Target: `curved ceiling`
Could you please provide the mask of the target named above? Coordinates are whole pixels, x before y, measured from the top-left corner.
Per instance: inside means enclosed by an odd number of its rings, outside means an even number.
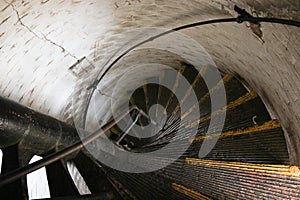
[[[128,30],[145,27],[173,28],[177,26],[204,20],[237,16],[233,9],[235,3],[250,12],[255,16],[266,17],[278,17],[288,19],[300,20],[300,1],[261,0],[257,1],[247,0],[242,3],[236,0],[196,0],[182,1],[160,0],[117,0],[113,1],[71,0],[13,0],[0,0],[0,77],[0,94],[18,102],[64,121],[69,121],[68,111],[70,107],[70,100],[78,82],[89,81],[91,77],[103,67],[103,62],[122,46],[122,33]],[[274,118],[280,119],[285,130],[292,158],[300,157],[300,60],[299,43],[300,33],[299,28],[276,24],[262,23],[262,39],[253,33],[247,24],[227,23],[223,24],[207,25],[182,31],[182,32],[200,43],[211,56],[219,68],[226,72],[232,73],[239,77],[250,87],[257,91],[264,101]],[[300,164],[299,160],[294,159],[291,163]]]

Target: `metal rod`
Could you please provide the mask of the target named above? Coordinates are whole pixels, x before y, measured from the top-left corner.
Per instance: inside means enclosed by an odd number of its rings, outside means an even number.
[[[80,150],[86,145],[90,143],[102,135],[120,121],[129,113],[134,110],[141,112],[141,110],[135,106],[131,106],[130,109],[116,119],[112,121],[109,122],[101,128],[96,131],[81,141],[79,141],[62,150],[49,155],[42,159],[31,164],[28,164],[27,166],[19,168],[8,173],[0,176],[0,188],[7,184],[12,182],[34,171],[53,163],[70,155]]]
[[[234,22],[241,23],[247,21],[254,23],[263,22],[274,23],[300,27],[300,21],[282,19],[278,18],[267,18],[255,17],[242,15],[238,12],[243,9],[236,6],[235,7],[235,11],[239,13],[239,17],[226,18],[216,19],[198,22],[180,26],[166,31],[153,36],[138,43],[129,48],[115,59],[105,70],[102,74],[102,71],[97,75],[101,77],[100,78],[95,80],[87,89],[88,90],[92,89],[88,98],[88,103],[83,118],[85,122],[87,114],[88,108],[88,106],[95,91],[96,87],[101,81],[104,77],[111,69],[116,63],[133,50],[142,45],[169,34],[182,30],[188,29],[205,25],[214,24],[230,23]],[[107,64],[111,61],[109,61],[105,64]]]
[[[109,66],[104,72],[99,79],[94,82],[91,86],[86,89],[89,89],[94,88],[103,78],[114,65],[123,57],[136,48],[144,44],[171,33],[182,30],[209,24],[223,23],[236,22],[241,23],[247,21],[255,23],[258,22],[262,22],[275,23],[293,26],[300,27],[300,23],[299,21],[283,19],[279,18],[272,18],[256,17],[240,15],[238,17],[234,18],[226,18],[216,19],[198,22],[185,25],[181,26],[168,30],[164,32],[151,37],[135,45],[128,49],[113,61]]]
[[[119,138],[116,143],[118,146],[119,144],[129,132],[136,123],[140,117],[141,115],[141,113],[138,113],[138,114],[133,122],[127,129]]]

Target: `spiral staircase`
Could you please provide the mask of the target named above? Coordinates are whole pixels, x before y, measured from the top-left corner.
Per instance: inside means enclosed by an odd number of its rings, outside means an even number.
[[[189,140],[191,145],[185,153],[175,162],[165,168],[152,173],[138,174],[133,174],[121,172],[106,167],[105,170],[108,177],[116,187],[124,199],[248,199],[263,198],[267,199],[278,198],[299,198],[299,167],[289,165],[289,156],[280,122],[271,118],[262,101],[255,91],[246,89],[242,83],[230,74],[223,74],[222,81],[225,86],[227,98],[226,118],[223,130],[221,134],[213,132],[207,133],[208,126],[211,116],[210,93],[218,93],[220,83],[208,91],[202,76],[210,68],[205,68],[199,72],[192,67],[184,65],[178,69],[178,73],[182,74],[189,82],[191,86],[182,99],[178,99],[165,87],[158,85],[146,83],[134,92],[130,100],[130,104],[136,105],[146,111],[155,104],[159,104],[164,107],[167,118],[165,123],[155,136],[145,139],[138,138],[139,133],[132,128],[131,133],[121,141],[127,150],[140,153],[152,151],[162,147],[175,138],[176,141]],[[198,154],[203,140],[220,137],[216,145],[206,157],[199,159]],[[190,95],[192,89],[197,93],[198,105],[190,105],[190,109],[180,114],[179,102],[185,100],[187,95]],[[200,118],[193,122],[184,122],[185,117],[190,113],[194,106],[199,106],[201,113]],[[121,135],[122,131],[116,125],[108,135],[113,139]],[[196,126],[198,131],[195,138],[189,138],[187,133],[190,126]],[[168,155],[163,156],[153,159],[151,166],[169,159]],[[141,127],[150,123],[141,117],[138,123]],[[173,91],[179,88],[178,78],[174,83]],[[169,149],[169,155],[179,153],[174,149]],[[164,113],[156,112],[156,120]],[[182,121],[184,128],[177,132]],[[220,114],[224,112],[223,108],[215,112]],[[159,78],[164,79],[164,72]],[[129,135],[137,135],[135,137]]]
[[[142,173],[131,173],[115,169],[96,158],[88,148],[84,148],[55,162],[45,164],[48,183],[51,199],[137,199],[300,199],[299,142],[299,51],[298,28],[286,25],[269,23],[245,23],[224,23],[188,29],[180,32],[200,43],[208,52],[222,73],[221,81],[211,87],[207,86],[205,78],[213,69],[208,66],[197,67],[183,61],[178,65],[180,55],[161,51],[143,50],[120,60],[105,77],[104,85],[94,88],[95,74],[105,70],[104,60],[110,60],[119,48],[127,45],[121,33],[143,27],[155,27],[172,28],[204,20],[237,17],[233,7],[237,4],[255,16],[270,17],[299,20],[299,2],[270,0],[250,1],[168,1],[142,1],[138,0],[124,1],[61,1],[57,0],[33,1],[0,1],[0,42],[1,57],[0,75],[0,148],[3,154],[0,182],[0,199],[28,199],[30,193],[25,175],[3,186],[2,177],[16,169],[25,169],[34,154],[46,158],[82,140],[76,123],[76,114],[84,113],[81,107],[89,89],[107,89],[108,93],[99,90],[100,97],[97,106],[104,108],[97,113],[102,115],[96,125],[102,126],[115,120],[104,104],[106,100],[112,98],[109,91],[122,73],[126,72],[131,65],[151,61],[171,66],[171,71],[176,71],[176,76],[168,76],[168,70],[163,70],[157,75],[144,75],[141,69],[132,74],[146,80],[130,94],[125,104],[118,105],[117,112],[123,112],[124,108],[135,106],[145,113],[129,112],[130,120],[126,117],[120,121],[129,129],[124,129],[117,124],[105,132],[105,136],[118,150],[138,154],[154,152],[164,147],[167,151],[152,158],[145,164],[156,167],[166,163],[164,167],[154,171]],[[212,96],[222,99],[224,87],[227,104],[213,111]],[[202,148],[207,143],[214,147],[205,156],[199,156]],[[210,122],[225,116],[224,127],[222,121],[214,127],[210,127]],[[182,89],[181,76],[188,81],[190,87]],[[195,110],[200,111],[196,119],[188,121]],[[152,127],[150,136],[145,135],[148,126]],[[192,95],[196,95],[196,102],[188,102]],[[176,91],[185,91],[180,97],[176,95]],[[89,192],[83,192],[80,186],[85,186]],[[84,87],[74,88],[79,81]],[[164,82],[171,83],[171,88],[165,87]],[[133,76],[124,85],[135,81]],[[184,142],[189,147],[182,152]],[[196,130],[196,135],[191,135],[192,130]],[[188,107],[180,107],[184,102]],[[169,161],[179,155],[174,162]],[[172,142],[178,145],[169,147]]]
[[[125,135],[121,128],[116,125],[105,134],[110,140],[116,143],[117,147],[126,151],[137,153],[152,152],[165,146],[172,141],[180,145],[182,141],[189,142],[191,146],[182,154],[178,148],[169,148],[167,154],[158,155],[151,160],[150,165],[157,165],[168,161],[172,156],[178,154],[182,155],[174,162],[158,171],[143,173],[129,173],[118,171],[96,160],[87,150],[83,150],[74,157],[62,160],[50,165],[46,166],[50,192],[53,199],[189,199],[291,199],[298,199],[300,192],[300,176],[298,167],[290,165],[286,142],[280,122],[271,118],[264,104],[255,91],[247,89],[242,82],[232,75],[224,73],[220,82],[209,90],[202,77],[211,69],[205,66],[199,71],[190,65],[183,63],[177,70],[178,75],[172,81],[173,88],[170,90],[162,85],[144,82],[144,84],[133,92],[128,102],[129,106],[134,105],[151,115],[156,121],[151,137],[140,137],[140,131],[133,127]],[[3,149],[4,153],[2,173],[8,172],[19,166],[22,155],[16,145]],[[66,166],[67,160],[75,163],[92,194],[80,196]],[[26,188],[25,179],[10,184],[1,189],[2,196],[7,197],[13,194],[16,199],[26,198]],[[222,84],[224,84],[226,92],[227,105],[211,113],[211,94],[218,94]],[[212,116],[216,117],[226,112],[226,116],[223,131],[219,133],[212,130],[208,132],[208,127]],[[214,139],[218,138],[217,142],[211,151],[202,159],[198,155],[203,141]],[[181,87],[179,76],[183,76],[191,86],[179,100],[173,93]],[[182,111],[179,103],[185,101],[193,91],[197,97],[197,104],[189,104],[188,109]],[[137,118],[136,113],[131,113],[132,120],[137,119],[136,124],[142,129],[151,123],[148,118],[142,116]],[[198,106],[201,114],[199,118],[193,121],[185,121],[190,112]],[[157,78],[162,84],[164,80],[171,81],[164,71]],[[190,136],[191,127],[196,127],[197,133],[195,137]],[[16,187],[24,188],[17,193],[12,192]],[[70,132],[76,132],[75,128],[68,126]],[[123,123],[130,125],[128,121],[124,119]],[[162,110],[154,105],[161,105]],[[34,149],[33,154],[38,153]]]

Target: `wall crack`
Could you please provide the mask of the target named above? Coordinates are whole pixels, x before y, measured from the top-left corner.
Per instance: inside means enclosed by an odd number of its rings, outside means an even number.
[[[36,37],[47,42],[48,42],[53,45],[61,49],[64,54],[65,52],[67,56],[71,56],[72,57],[78,61],[81,60],[78,58],[73,54],[64,48],[62,45],[58,44],[50,39],[44,34],[40,32],[40,35],[35,32],[36,31],[31,30],[31,28],[23,22],[18,11],[13,3],[9,3],[5,0],[5,1],[8,5],[12,7],[13,10],[16,14],[18,19],[18,23],[19,21],[22,27],[23,26],[25,28]]]

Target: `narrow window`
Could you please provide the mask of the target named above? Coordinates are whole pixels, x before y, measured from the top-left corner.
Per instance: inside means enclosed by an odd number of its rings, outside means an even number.
[[[29,199],[49,198],[50,198],[50,193],[49,188],[46,171],[45,167],[42,168],[31,173],[27,175],[27,183]],[[32,163],[41,159],[43,158],[39,156],[34,156],[30,161],[30,163]]]
[[[81,195],[90,194],[92,194],[91,193],[87,185],[79,171],[76,166],[74,162],[67,162],[67,167],[70,175],[74,183],[78,190]]]

